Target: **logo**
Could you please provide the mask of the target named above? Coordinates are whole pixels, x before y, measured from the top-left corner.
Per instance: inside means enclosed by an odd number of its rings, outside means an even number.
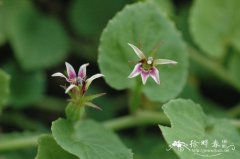
[[[228,141],[229,140],[224,139],[220,140],[214,139],[215,140],[210,140],[204,139],[206,140],[191,140],[188,142],[184,142],[180,140],[173,141],[172,144],[170,144],[168,149],[166,150],[169,151],[172,149],[174,149],[181,152],[185,151],[189,151],[195,154],[196,155],[204,157],[212,157],[221,155],[224,153],[228,153],[235,150],[235,146],[233,144],[229,144]]]

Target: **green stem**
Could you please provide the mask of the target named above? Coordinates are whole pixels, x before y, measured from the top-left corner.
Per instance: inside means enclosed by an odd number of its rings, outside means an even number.
[[[197,51],[197,50],[190,46],[189,47],[189,56],[192,60],[200,65],[213,73],[219,78],[235,88],[239,90],[240,90],[240,87],[238,83],[233,80],[225,68],[222,67],[218,62],[208,58],[198,52]]]
[[[103,125],[108,128],[115,131],[125,129],[136,126],[149,125],[161,124],[168,125],[170,124],[169,120],[164,113],[160,112],[148,111],[137,111],[135,114],[129,115],[108,121],[103,122]],[[0,152],[4,151],[9,150],[21,149],[31,147],[35,147],[37,146],[37,142],[38,138],[42,135],[31,135],[33,136],[28,136],[16,138],[8,139],[10,140],[4,141],[0,140]],[[230,120],[230,123],[238,128],[240,128],[240,120]]]
[[[142,87],[142,84],[140,80],[141,79],[137,79],[136,85],[134,90],[130,92],[129,107],[130,112],[132,113],[136,112],[139,107],[141,104]]]
[[[74,122],[79,121],[83,116],[85,111],[84,106],[81,106],[76,104],[72,102],[70,102],[67,106],[65,110],[65,115],[66,113],[67,120]]]
[[[37,145],[37,141],[40,136],[42,135],[39,134],[35,134],[37,135],[25,136],[24,137],[20,136],[17,138],[11,138],[13,139],[9,138],[8,140],[3,140],[5,141],[0,140],[0,152],[5,151],[20,149],[31,147],[36,147]]]
[[[169,125],[169,120],[164,113],[160,112],[148,111],[137,111],[135,114],[129,115],[108,121],[104,122],[104,126],[112,130],[117,130],[126,129],[131,127],[145,125],[149,125],[160,124]]]

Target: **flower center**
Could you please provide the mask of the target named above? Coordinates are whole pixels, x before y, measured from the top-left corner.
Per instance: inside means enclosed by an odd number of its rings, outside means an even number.
[[[142,67],[144,71],[148,71],[152,69],[153,61],[153,57],[148,57],[146,60],[142,61]]]
[[[78,77],[76,81],[76,84],[81,86],[82,84],[83,79],[82,81],[82,79]]]
[[[153,62],[153,57],[148,57],[147,62],[147,64],[151,65]]]

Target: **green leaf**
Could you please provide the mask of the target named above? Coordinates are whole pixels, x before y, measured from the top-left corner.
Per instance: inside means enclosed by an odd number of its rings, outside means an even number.
[[[163,58],[175,60],[179,63],[175,66],[163,65],[159,67],[161,82],[160,86],[155,83],[152,79],[149,79],[143,89],[144,94],[151,100],[163,102],[175,97],[180,93],[186,81],[188,62],[186,47],[179,33],[174,26],[172,22],[163,15],[161,13],[157,7],[151,3],[136,3],[136,4],[127,6],[110,21],[101,36],[101,43],[99,49],[99,57],[98,61],[101,72],[105,75],[105,79],[108,84],[117,90],[130,89],[134,88],[139,77],[132,79],[127,78],[135,66],[127,61],[133,61],[137,62],[138,58],[133,51],[128,45],[129,42],[136,45],[140,40],[142,44],[142,49],[148,57],[151,50],[152,50],[162,41],[164,42],[156,54],[156,58]]]
[[[38,141],[38,151],[37,155],[35,159],[77,159],[77,157],[67,152],[60,147],[56,142],[51,135],[44,135],[40,137]]]
[[[45,91],[46,77],[44,73],[45,72],[40,71],[30,72],[26,72],[20,69],[16,64],[12,63],[7,63],[4,67],[6,71],[10,74],[12,78],[10,86],[11,93],[10,100],[9,100],[12,105],[19,108],[28,106],[28,104],[30,104],[42,98]]]
[[[52,130],[53,136],[57,143],[65,150],[77,156],[82,159],[132,159],[133,155],[129,149],[125,147],[119,139],[114,133],[97,123],[93,121],[81,121],[74,124],[66,120],[62,119],[57,119],[59,120],[53,122],[52,126]]]
[[[203,157],[199,155],[206,155],[213,156],[210,158],[217,159],[224,159],[229,158],[234,159],[238,159],[240,154],[239,147],[240,149],[240,136],[237,130],[231,125],[229,120],[223,119],[217,119],[210,117],[206,116],[199,105],[189,100],[180,99],[176,99],[171,101],[163,106],[164,113],[170,118],[171,123],[171,127],[161,126],[160,127],[164,137],[169,145],[171,146],[172,143],[179,140],[189,145],[186,146],[191,150],[188,150],[185,146],[183,151],[179,151],[175,146],[173,149],[181,159],[199,159]],[[203,153],[204,152],[196,153],[192,152],[192,149],[190,145],[192,139],[200,143],[203,140],[208,140],[208,149],[212,149],[212,142],[216,140],[221,143],[223,140],[227,140],[227,145],[235,145],[235,150],[231,150],[229,147],[230,152],[224,152],[219,155],[214,157],[215,154],[220,154],[215,152]],[[199,143],[197,149],[204,149],[204,147],[201,147]]]
[[[229,0],[231,1],[225,0],[196,0],[193,6],[191,11],[190,22],[190,27],[192,35],[195,41],[202,50],[203,50],[209,55],[216,58],[221,58],[226,52],[229,46],[232,46],[239,50],[240,50],[240,29],[239,31],[240,23],[240,19],[238,13],[240,6],[240,0]]]
[[[7,103],[8,98],[10,94],[10,76],[4,72],[4,71],[0,69],[0,112],[1,114],[1,110],[3,106]]]
[[[54,18],[41,15],[30,3],[30,1],[22,1],[10,0],[6,2],[6,12],[8,15],[8,29],[9,39],[14,51],[15,55],[17,59],[21,65],[25,70],[34,70],[48,68],[54,66],[63,61],[66,57],[69,47],[68,38],[62,25],[59,21]]]
[[[98,39],[99,35],[109,19],[113,17],[115,13],[121,9],[128,0],[115,1],[111,0],[107,0],[101,1],[97,0],[85,1],[73,0],[70,7],[70,12],[69,14],[70,22],[75,32],[80,36],[85,36],[83,37]]]

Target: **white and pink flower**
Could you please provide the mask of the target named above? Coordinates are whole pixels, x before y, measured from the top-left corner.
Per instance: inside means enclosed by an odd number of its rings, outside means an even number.
[[[73,102],[77,105],[82,106],[87,106],[95,108],[100,110],[102,109],[90,101],[101,96],[105,94],[106,93],[94,94],[96,95],[85,96],[85,93],[94,79],[105,76],[102,74],[96,74],[87,79],[86,71],[86,67],[90,64],[88,63],[81,65],[78,71],[78,73],[77,75],[74,69],[69,63],[65,62],[66,67],[67,71],[67,77],[63,74],[59,72],[53,74],[52,76],[55,77],[61,77],[67,79],[65,80],[71,84],[67,87],[64,87],[65,91],[65,93],[68,93],[69,94],[71,98],[69,101]]]
[[[78,73],[77,75],[73,67],[67,62],[65,62],[66,67],[67,71],[67,77],[63,74],[59,72],[53,74],[52,77],[62,77],[66,79],[66,81],[70,83],[70,85],[65,89],[65,93],[67,93],[75,87],[76,87],[80,86],[82,91],[81,90],[82,94],[84,94],[93,80],[97,78],[105,76],[102,74],[96,74],[92,76],[88,79],[87,78],[86,71],[86,67],[90,64],[88,63],[84,64],[80,66]]]
[[[156,66],[158,65],[167,64],[177,64],[177,62],[172,60],[164,59],[154,59],[154,58],[150,56],[151,57],[146,57],[142,51],[138,48],[132,44],[128,43],[130,46],[134,51],[139,58],[140,59],[138,63],[135,66],[133,70],[129,76],[127,77],[129,78],[133,78],[139,75],[141,75],[142,81],[145,86],[147,80],[150,75],[156,83],[159,84],[160,84],[159,72]]]

